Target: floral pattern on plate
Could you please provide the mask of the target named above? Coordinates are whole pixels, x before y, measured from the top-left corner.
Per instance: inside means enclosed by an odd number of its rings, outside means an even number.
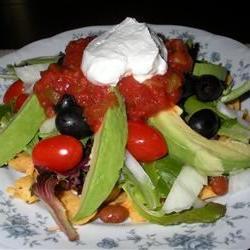
[[[74,242],[69,242],[63,234],[55,229],[55,224],[46,210],[38,204],[30,205],[25,204],[20,201],[9,198],[5,191],[6,187],[12,183],[15,178],[15,176],[3,167],[0,172],[3,181],[0,184],[0,249],[141,249],[197,249],[247,249],[250,245],[250,229],[249,225],[250,221],[250,190],[246,190],[229,198],[227,202],[228,211],[225,217],[215,223],[209,224],[193,224],[189,225],[185,224],[165,227],[151,224],[140,224],[136,225],[128,222],[122,225],[104,225],[98,221],[78,228],[80,234],[81,240]],[[202,31],[190,28],[174,26],[152,25],[155,30],[162,33],[167,37],[175,37],[187,40],[192,40],[201,44],[199,58],[207,60],[217,64],[223,64],[226,68],[232,72],[236,84],[240,83],[246,80],[250,80],[250,50],[238,42]],[[0,66],[3,67],[10,63],[37,56],[52,55],[64,50],[69,40],[76,39],[90,34],[93,35],[102,33],[107,27],[102,26],[98,27],[89,27],[63,33],[51,38],[43,40],[33,43],[14,53],[0,58]],[[0,81],[0,97],[2,96],[7,86],[11,82],[7,81]],[[249,109],[250,105],[249,99],[245,104]]]

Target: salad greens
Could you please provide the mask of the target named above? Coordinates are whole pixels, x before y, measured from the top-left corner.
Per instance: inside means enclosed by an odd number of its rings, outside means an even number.
[[[155,209],[159,207],[161,205],[160,200],[159,194],[151,180],[142,167],[132,155],[127,151],[126,153],[125,166],[123,169],[124,174],[128,176],[129,176],[130,180],[133,180],[133,183],[137,186],[140,191],[146,202],[148,207],[151,209]]]
[[[200,110],[205,109],[210,109],[214,112],[220,117],[224,119],[228,119],[228,117],[222,113],[217,109],[217,103],[216,101],[204,102],[200,101],[193,95],[194,96],[190,96],[185,102],[184,105],[184,109],[185,111],[188,115],[188,117]]]
[[[33,188],[34,193],[42,200],[47,207],[55,221],[57,222],[57,224],[63,232],[67,235],[69,240],[73,241],[79,239],[79,236],[69,221],[67,217],[65,209],[60,201],[57,197],[55,193],[55,188],[58,182],[56,175],[51,175],[50,173],[46,174],[38,175],[37,181],[34,185]]]
[[[214,203],[208,203],[205,207],[193,209],[185,211],[179,213],[175,213],[167,215],[161,210],[151,210],[147,207],[146,202],[140,194],[140,190],[134,183],[132,179],[130,179],[128,175],[125,175],[125,182],[122,186],[132,201],[134,206],[140,215],[147,219],[150,222],[159,224],[164,225],[170,225],[184,223],[206,223],[213,222],[225,215],[226,210],[225,206],[220,204]]]
[[[222,121],[221,127],[218,132],[219,135],[226,136],[232,139],[237,140],[244,143],[249,143],[250,139],[250,127],[248,128],[245,127],[238,123],[237,119],[228,119]]]
[[[193,114],[200,110],[205,109],[210,109],[217,114],[220,118],[221,124],[220,128],[218,132],[218,135],[223,135],[235,140],[237,140],[244,143],[248,143],[250,138],[250,127],[246,127],[240,124],[237,120],[238,119],[233,119],[228,116],[227,116],[221,112],[217,109],[218,105],[218,101],[207,102],[205,103],[198,100],[195,96],[191,96],[185,101],[184,106],[185,111],[187,115],[186,119],[189,119],[192,115]],[[235,117],[237,116],[237,111],[232,110],[228,110],[232,112]]]
[[[65,54],[61,53],[57,54],[59,55],[51,56],[45,56],[27,59],[20,62],[20,63],[12,65],[11,64],[7,65],[5,69],[1,72],[0,73],[0,78],[6,79],[10,79],[15,80],[20,79],[27,83],[34,80],[35,79],[40,78],[40,74],[39,74],[41,70],[45,70],[49,65],[53,63],[57,63],[63,56]],[[28,79],[28,82],[24,81]]]
[[[234,89],[231,89],[231,90],[228,94],[224,95],[221,99],[222,102],[226,103],[234,100],[238,98],[247,92],[249,92],[250,90],[250,81],[247,81],[245,82],[238,87]]]
[[[171,156],[167,156],[163,158],[153,162],[144,164],[144,169],[152,181],[157,191],[160,195],[161,198],[167,198],[167,196],[175,180],[179,174],[183,165],[181,162]]]
[[[4,117],[7,113],[12,113],[13,112],[12,109],[11,105],[1,104],[0,105],[0,118],[1,120],[3,116]]]
[[[167,156],[160,160],[144,165],[144,169],[139,171],[146,171],[142,176],[148,175],[152,180],[154,188],[152,190],[152,183],[149,185],[142,185],[141,178],[135,173],[130,170],[125,166],[123,169],[122,187],[129,196],[139,214],[151,222],[166,225],[183,223],[208,222],[212,222],[225,215],[225,206],[218,204],[210,203],[204,207],[195,209],[187,210],[180,213],[173,213],[166,215],[164,204],[159,201],[163,198],[168,197],[168,193],[173,190],[173,186],[180,173],[183,168],[179,161]],[[158,199],[158,205],[156,208],[152,208],[151,203],[148,199],[147,192],[150,194],[154,191],[153,199]],[[185,186],[185,182],[189,183],[188,185],[192,184],[196,185],[196,181],[192,179],[183,182],[183,177],[181,181],[177,183]],[[187,201],[186,194],[185,192],[183,193],[179,193],[181,200]],[[170,201],[174,207],[176,204]],[[143,177],[145,181],[147,178]],[[195,200],[198,197],[194,197]]]
[[[13,115],[13,110],[12,105],[2,104],[0,106],[0,132],[4,130],[4,128],[8,125],[10,121],[13,117],[14,113]]]

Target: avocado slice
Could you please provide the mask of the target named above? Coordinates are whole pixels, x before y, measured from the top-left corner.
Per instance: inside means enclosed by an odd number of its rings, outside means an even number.
[[[40,105],[38,100],[36,96],[32,95],[26,102],[21,109],[10,122],[6,128],[0,133],[0,146],[1,150],[0,157],[0,166],[4,165],[18,153],[23,150],[24,147],[29,143],[36,133],[44,119],[45,119],[45,115],[43,109]]]
[[[196,76],[208,75],[212,75],[218,78],[219,80],[224,81],[225,81],[228,74],[228,72],[226,68],[220,65],[217,65],[206,62],[198,62],[194,64],[193,75]]]
[[[103,123],[101,127],[95,135],[94,138],[94,142],[91,153],[90,168],[87,174],[82,191],[80,208],[74,218],[75,222],[94,213],[111,192],[115,185],[120,175],[120,171],[123,166],[124,162],[125,148],[127,140],[127,121],[124,101],[117,91],[117,93],[118,104],[108,109],[105,115]]]
[[[194,131],[184,122],[180,116],[180,108],[176,106],[173,108],[159,113],[155,116],[149,119],[150,124],[157,128],[162,133],[165,138],[169,148],[169,154],[174,157],[183,162],[194,167],[199,171],[209,176],[217,176],[224,173],[227,174],[232,171],[250,167],[250,145],[241,142],[230,140],[232,141],[226,141],[210,140],[203,137]]]

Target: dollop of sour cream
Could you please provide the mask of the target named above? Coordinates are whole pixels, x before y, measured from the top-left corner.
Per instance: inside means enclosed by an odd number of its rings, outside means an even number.
[[[144,80],[148,79],[157,74],[162,75],[167,72],[167,50],[162,41],[156,34],[149,29],[147,25],[143,23],[138,23],[134,18],[126,18],[124,21],[105,32],[90,42],[84,51],[81,68],[88,80],[95,84],[102,84],[116,86],[120,79],[125,76],[132,75],[138,81],[142,83]]]

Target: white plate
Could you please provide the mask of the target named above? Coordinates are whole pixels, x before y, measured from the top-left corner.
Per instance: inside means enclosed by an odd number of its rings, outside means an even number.
[[[80,227],[79,226],[80,241],[74,242],[69,242],[63,234],[59,232],[49,232],[48,229],[56,225],[55,224],[46,210],[39,204],[29,205],[25,204],[21,201],[9,198],[5,191],[7,186],[13,183],[16,175],[12,172],[3,168],[0,172],[1,179],[0,184],[0,246],[3,249],[103,249],[178,249],[247,249],[250,245],[250,190],[246,190],[229,197],[227,201],[227,212],[226,216],[215,223],[211,224],[193,224],[189,225],[185,224],[165,227],[151,224],[134,224],[128,223],[121,225],[109,225],[96,222]],[[153,29],[164,34],[168,37],[176,37],[186,39],[193,39],[201,44],[201,49],[200,56],[216,64],[223,63],[232,73],[237,85],[250,78],[250,50],[245,46],[231,39],[211,34],[207,32],[191,28],[176,26],[156,25],[152,25]],[[31,44],[9,55],[0,58],[0,66],[4,67],[6,64],[37,56],[53,55],[64,50],[68,41],[84,36],[101,32],[110,27],[104,26],[98,26],[96,27],[88,27],[66,32]],[[2,81],[0,85],[0,97],[8,85],[8,81]],[[244,103],[244,107],[250,107],[250,100]]]

